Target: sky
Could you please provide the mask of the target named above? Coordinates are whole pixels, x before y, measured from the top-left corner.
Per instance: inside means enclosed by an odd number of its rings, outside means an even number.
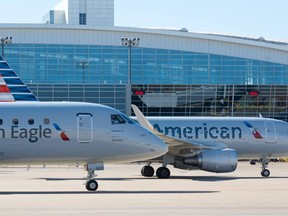
[[[284,41],[288,43],[288,27],[287,23],[288,19],[288,0],[175,0],[114,0],[115,4],[115,15],[114,19],[115,26],[153,28],[180,29],[184,27],[191,32],[217,33],[229,35],[234,35],[246,37],[263,37],[268,40]],[[57,4],[61,0],[10,0],[8,1],[0,0],[1,4],[0,23],[41,23],[43,16]]]

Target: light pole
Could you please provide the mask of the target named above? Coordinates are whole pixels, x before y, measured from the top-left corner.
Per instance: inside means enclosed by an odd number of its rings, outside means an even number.
[[[128,47],[128,62],[129,60],[128,65],[128,84],[131,84],[131,48],[139,45],[140,38],[128,38],[122,37],[121,40],[121,45],[124,46]]]
[[[84,84],[84,73],[85,67],[86,69],[89,65],[89,61],[84,59],[80,59],[82,60],[77,61],[77,66],[81,67],[82,69],[82,84]]]
[[[13,43],[12,42],[12,37],[1,37],[0,40],[2,48],[2,58],[4,58],[4,49],[5,45]]]

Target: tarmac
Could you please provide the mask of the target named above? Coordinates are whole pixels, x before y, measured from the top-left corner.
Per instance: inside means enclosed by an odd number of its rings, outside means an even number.
[[[105,165],[105,170],[98,172],[97,180],[100,188],[95,192],[86,191],[84,184],[86,173],[82,167],[49,167],[43,168],[39,167],[27,169],[23,167],[11,168],[0,168],[0,216],[9,215],[81,215],[176,215],[222,215],[288,215],[288,163],[270,163],[269,168],[271,175],[268,179],[260,176],[260,165],[251,166],[248,162],[240,162],[236,171],[232,173],[220,174],[210,173],[198,170],[194,171],[188,171],[176,169],[169,167],[171,172],[171,178],[167,179],[149,178],[142,177],[140,173],[143,164],[129,164]],[[156,169],[159,164],[152,164]]]

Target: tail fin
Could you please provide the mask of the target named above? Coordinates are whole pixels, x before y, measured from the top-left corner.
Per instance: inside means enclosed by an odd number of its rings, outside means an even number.
[[[28,101],[38,101],[38,99],[31,91],[22,81],[8,63],[0,56],[0,102],[7,102]]]

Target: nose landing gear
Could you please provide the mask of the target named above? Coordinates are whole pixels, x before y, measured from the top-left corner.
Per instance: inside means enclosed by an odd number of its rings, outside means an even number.
[[[87,190],[90,191],[96,191],[98,188],[98,184],[96,180],[93,178],[96,176],[95,173],[96,170],[104,170],[104,164],[102,163],[97,163],[95,164],[86,164],[85,169],[88,173],[86,181],[84,184]]]
[[[98,189],[98,185],[97,181],[93,179],[95,176],[94,170],[90,170],[89,172],[88,170],[88,174],[87,179],[85,185],[86,189],[89,191],[96,191]]]

